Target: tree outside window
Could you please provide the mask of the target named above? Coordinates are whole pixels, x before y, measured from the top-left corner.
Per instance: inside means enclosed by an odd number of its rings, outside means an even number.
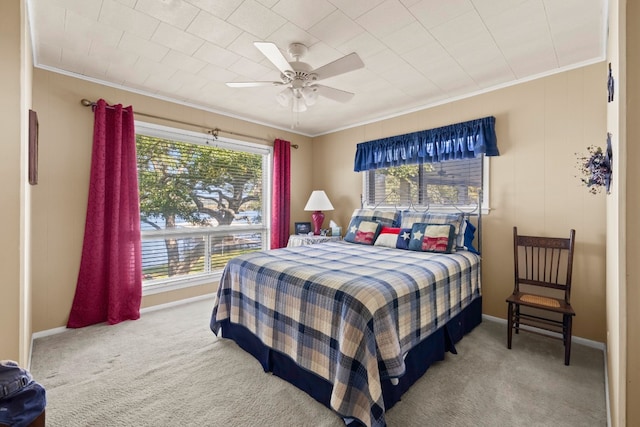
[[[237,149],[216,147],[139,134],[136,136],[141,224],[143,232],[143,268],[145,282],[178,278],[198,274],[206,274],[221,269],[229,258],[244,252],[263,249],[266,226],[262,222],[263,211],[264,154]]]

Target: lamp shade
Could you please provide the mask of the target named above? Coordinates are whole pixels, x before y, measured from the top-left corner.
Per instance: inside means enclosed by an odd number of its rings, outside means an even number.
[[[326,194],[323,190],[314,190],[310,196],[306,205],[304,209],[306,211],[325,211],[334,210],[334,208]]]

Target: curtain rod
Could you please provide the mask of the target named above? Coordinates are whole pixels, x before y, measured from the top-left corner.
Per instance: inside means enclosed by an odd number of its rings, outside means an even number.
[[[255,139],[267,142],[272,142],[271,140],[264,138],[250,135],[246,134],[223,130],[218,128],[210,129],[208,127],[193,123],[150,114],[135,111],[133,115],[138,115],[151,118],[178,123],[190,126],[202,128],[210,130],[206,131],[215,138],[217,138],[219,132],[226,134]],[[81,104],[86,107],[95,107],[96,103],[91,101],[87,99],[82,99]],[[299,145],[295,144],[291,144],[291,148],[298,149]],[[113,108],[115,107],[107,105],[107,108]]]

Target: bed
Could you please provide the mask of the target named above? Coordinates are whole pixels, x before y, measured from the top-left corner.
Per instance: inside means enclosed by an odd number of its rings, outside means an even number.
[[[400,242],[403,229],[397,212],[391,219],[355,211],[345,241],[332,242],[244,254],[229,261],[223,272],[214,304],[210,325],[213,332],[237,342],[239,346],[259,360],[264,369],[290,382],[339,414],[348,425],[385,426],[385,413],[426,370],[431,363],[443,359],[446,351],[456,352],[454,344],[481,322],[481,275],[479,254],[464,245],[462,227],[451,226],[447,250],[427,251],[395,247],[393,239]],[[404,225],[423,225],[422,234],[428,234],[435,217],[402,219]],[[380,224],[374,232],[367,228],[373,222]],[[442,244],[442,237],[434,245]]]

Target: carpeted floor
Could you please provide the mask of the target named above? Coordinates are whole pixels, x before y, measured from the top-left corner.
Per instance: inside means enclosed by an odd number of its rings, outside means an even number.
[[[258,362],[230,341],[215,337],[208,327],[212,301],[208,299],[143,314],[141,319],[112,326],[97,325],[35,340],[30,372],[47,390],[47,423],[48,427],[99,426],[252,426],[338,427],[345,425],[336,414],[293,386],[274,376],[263,372]],[[574,343],[570,367],[564,366],[562,343],[527,333],[515,336],[512,350],[506,349],[506,325],[486,320],[456,345],[458,355],[447,354],[445,361],[434,364],[386,415],[388,426],[606,426],[606,417],[603,352]]]

